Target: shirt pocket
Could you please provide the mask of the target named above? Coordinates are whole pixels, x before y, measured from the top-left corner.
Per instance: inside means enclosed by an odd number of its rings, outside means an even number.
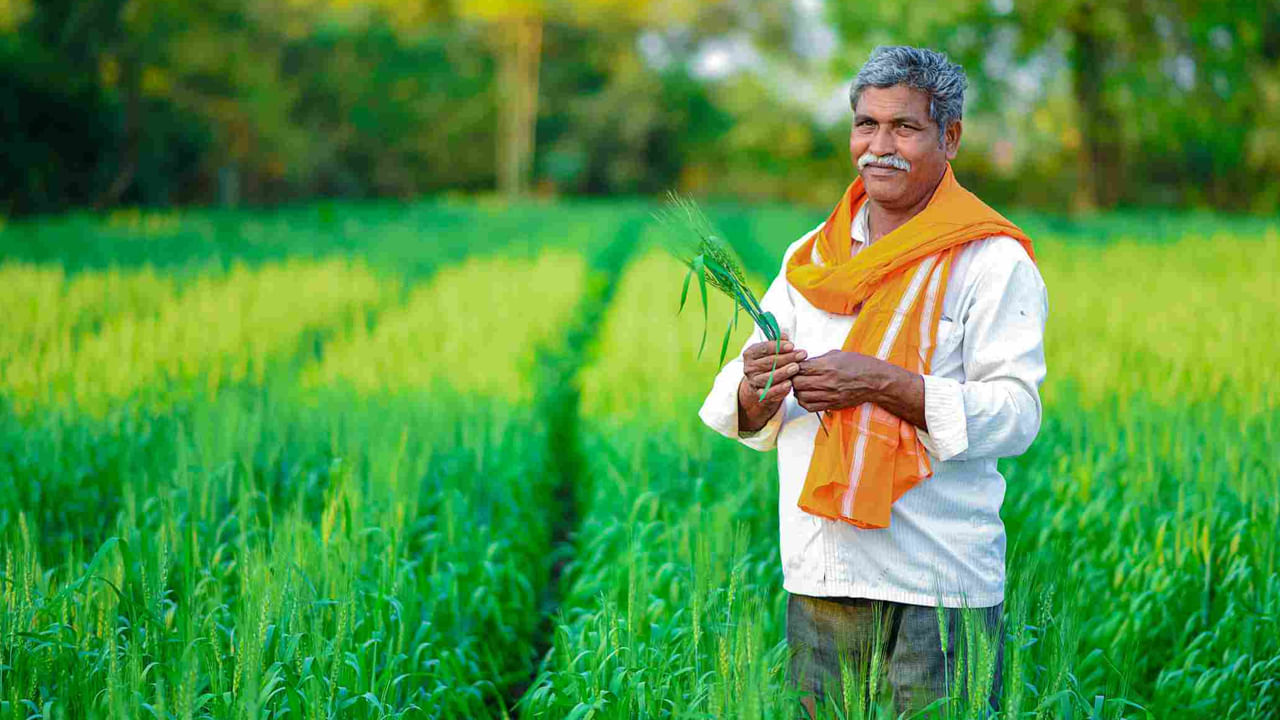
[[[935,357],[941,359],[953,352],[963,339],[963,325],[944,315],[940,316],[935,339]]]

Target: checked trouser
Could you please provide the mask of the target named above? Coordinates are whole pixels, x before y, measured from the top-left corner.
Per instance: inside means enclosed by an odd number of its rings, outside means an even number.
[[[967,698],[970,686],[987,695],[991,708],[998,709],[1003,654],[1002,629],[1002,604],[986,608],[944,610],[940,619],[938,608],[859,598],[815,597],[789,593],[786,634],[790,653],[789,685],[812,695],[819,709],[830,700],[839,708],[866,708],[873,704],[893,709],[894,717],[905,710],[909,716],[945,696]],[[944,651],[942,624],[946,625],[947,640]],[[877,677],[874,683],[865,680],[874,672]],[[862,699],[851,693],[861,691]]]

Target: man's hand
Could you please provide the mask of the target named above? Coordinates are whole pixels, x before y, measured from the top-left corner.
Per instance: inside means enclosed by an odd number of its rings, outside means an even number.
[[[791,380],[798,404],[807,411],[820,412],[858,406],[866,402],[873,402],[906,421],[922,429],[926,427],[924,412],[924,377],[892,364],[861,353],[835,350],[799,363],[799,373]]]
[[[857,406],[873,400],[883,363],[877,359],[860,353],[835,350],[810,359],[800,364],[800,374],[794,381],[797,402],[807,411],[819,412]]]
[[[808,356],[805,350],[796,350],[784,332],[781,336],[781,353],[777,353],[778,346],[773,340],[751,345],[743,353],[743,377],[738,387],[739,419],[739,431],[754,432],[762,428],[777,411],[783,400],[792,388],[791,380],[799,371],[799,363]],[[771,369],[773,373],[773,382],[762,402],[759,396],[768,382]]]

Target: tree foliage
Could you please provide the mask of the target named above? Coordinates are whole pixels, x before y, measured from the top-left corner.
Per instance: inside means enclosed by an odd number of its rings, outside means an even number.
[[[1034,176],[1079,207],[1175,203],[1258,210],[1276,206],[1280,137],[1271,119],[1280,101],[1280,11],[1269,2],[1206,3],[1183,0],[1131,0],[1117,4],[1091,0],[1026,0],[999,2],[964,0],[925,8],[885,3],[832,4],[833,16],[855,61],[875,44],[892,42],[925,45],[945,50],[966,67],[980,97],[970,108],[980,115],[1006,114],[1001,125],[1025,142],[1026,163],[1009,174]],[[1005,100],[1028,95],[1030,106]],[[1057,130],[1050,135],[1040,131],[1047,125]]]
[[[4,80],[2,213],[51,212],[70,207],[199,202],[273,202],[306,197],[410,196],[448,190],[528,189],[542,193],[657,193],[669,189],[827,204],[852,175],[847,152],[848,118],[824,111],[877,43],[910,43],[943,49],[965,66],[971,81],[963,148],[956,164],[966,183],[996,203],[1083,209],[1121,205],[1192,205],[1268,212],[1280,205],[1280,131],[1273,118],[1280,105],[1280,13],[1266,3],[1203,4],[1186,0],[962,0],[944,4],[827,3],[823,12],[803,12],[808,3],[581,0],[394,0],[100,0],[8,0],[0,4],[0,74]],[[815,46],[826,22],[834,29],[833,48]],[[719,51],[728,68],[711,73],[707,60]]]

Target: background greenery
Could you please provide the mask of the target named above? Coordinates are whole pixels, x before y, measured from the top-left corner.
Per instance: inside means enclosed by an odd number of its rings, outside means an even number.
[[[1268,213],[1280,205],[1280,9],[1272,2],[964,0],[929,4],[658,0],[189,0],[8,0],[0,5],[0,210],[9,214],[46,213],[79,206],[266,203],[305,198],[411,197],[450,190],[578,194],[655,193],[672,187],[702,193],[827,205],[849,176],[847,82],[876,43],[920,43],[943,50],[964,65],[971,79],[965,145],[957,164],[962,179],[994,203],[1080,211],[1118,206],[1194,206]]]

